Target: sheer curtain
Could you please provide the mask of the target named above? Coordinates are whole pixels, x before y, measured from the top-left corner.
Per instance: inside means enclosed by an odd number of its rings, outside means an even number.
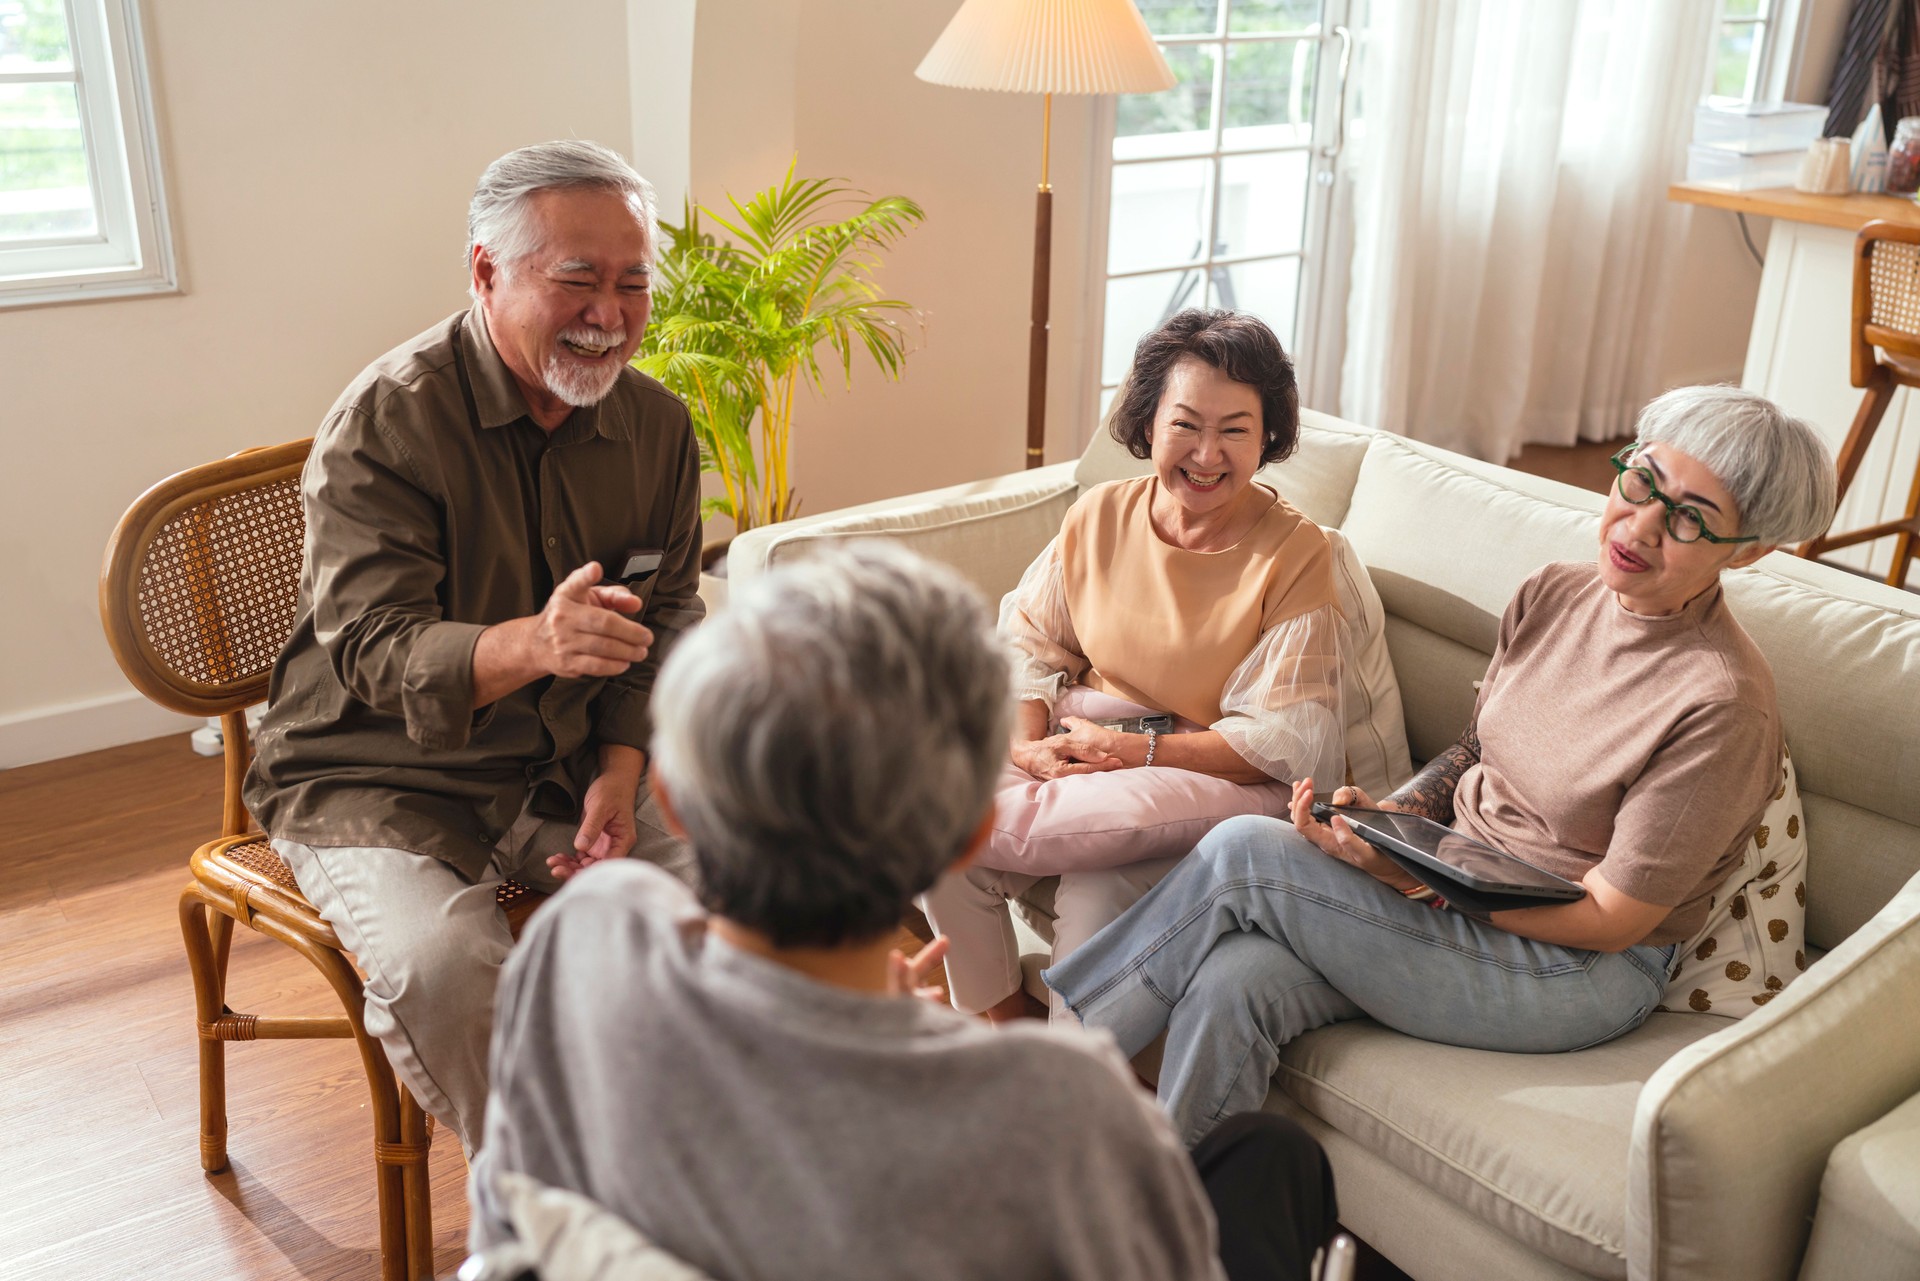
[[[1345,417],[1502,463],[1527,442],[1562,444],[1624,435],[1656,386],[1666,306],[1685,214],[1665,199],[1666,184],[1681,175],[1693,108],[1702,94],[1715,0],[1373,0],[1361,88],[1364,137],[1355,140],[1353,259],[1339,411]]]

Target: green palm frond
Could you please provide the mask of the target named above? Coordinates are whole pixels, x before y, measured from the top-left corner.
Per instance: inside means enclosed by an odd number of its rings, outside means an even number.
[[[799,500],[788,483],[792,418],[799,382],[824,395],[827,371],[822,351],[848,387],[860,351],[889,379],[900,377],[909,346],[904,324],[918,315],[906,302],[884,296],[874,278],[884,253],[926,216],[918,204],[900,195],[870,199],[839,179],[799,179],[795,162],[778,183],[744,201],[730,196],[726,215],[688,202],[679,225],[661,222],[663,246],[654,277],[654,317],[635,363],[686,400],[701,444],[703,467],[720,475],[727,495],[708,504],[729,516],[739,530],[793,515]]]

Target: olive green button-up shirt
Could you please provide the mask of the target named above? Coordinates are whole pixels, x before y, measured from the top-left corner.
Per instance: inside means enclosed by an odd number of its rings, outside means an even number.
[[[685,406],[657,382],[629,368],[599,405],[577,409],[550,435],[534,423],[476,308],[438,325],[372,363],[343,393],[318,432],[303,478],[305,555],[295,627],[275,669],[244,799],[271,836],[317,846],[382,846],[431,854],[476,877],[523,807],[555,819],[576,816],[602,743],[645,748],[650,732],[649,697],[657,669],[679,634],[700,620],[698,452]],[[617,580],[631,552],[663,552],[659,573],[636,588],[646,601],[640,618],[656,636],[648,659],[613,678],[543,678],[483,708],[473,705],[472,661],[477,638],[490,625],[539,612],[556,581],[594,558]],[[459,342],[472,395],[470,408],[454,357]]]

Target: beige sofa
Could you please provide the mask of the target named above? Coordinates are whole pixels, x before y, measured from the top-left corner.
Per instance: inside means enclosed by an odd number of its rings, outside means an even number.
[[[1741,1022],[1711,1014],[1657,1014],[1630,1037],[1578,1054],[1528,1056],[1469,1051],[1413,1040],[1366,1021],[1327,1027],[1288,1046],[1267,1107],[1299,1116],[1332,1155],[1345,1223],[1421,1281],[1532,1277],[1771,1279],[1906,1276],[1920,1222],[1914,1107],[1920,1076],[1920,598],[1778,553],[1726,580],[1732,606],[1774,664],[1810,842],[1807,933],[1818,959],[1782,996]],[[1427,759],[1463,728],[1509,595],[1541,563],[1593,556],[1601,497],[1309,413],[1299,453],[1268,477],[1304,513],[1350,538],[1380,592],[1414,760]],[[734,542],[729,565],[736,583],[826,541],[883,535],[956,566],[994,599],[1012,586],[1084,487],[1144,469],[1101,435],[1080,461],[758,529]]]

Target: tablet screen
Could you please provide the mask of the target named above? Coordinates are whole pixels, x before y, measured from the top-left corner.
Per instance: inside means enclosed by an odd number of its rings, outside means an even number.
[[[1369,827],[1444,865],[1472,887],[1494,889],[1521,889],[1534,887],[1557,890],[1571,885],[1564,879],[1505,854],[1424,817],[1379,810],[1343,808],[1339,811],[1357,827]]]

